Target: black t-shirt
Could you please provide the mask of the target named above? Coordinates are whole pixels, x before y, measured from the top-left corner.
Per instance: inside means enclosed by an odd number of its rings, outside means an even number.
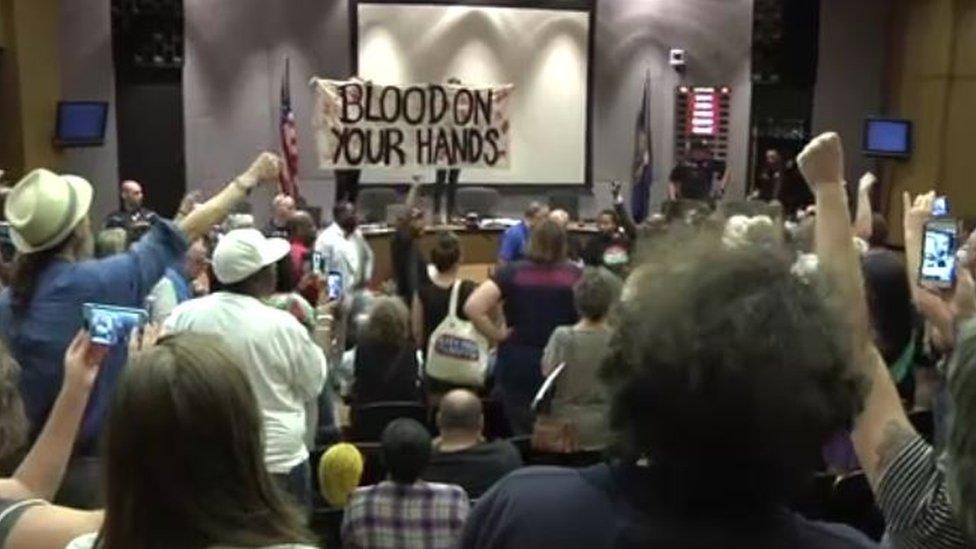
[[[397,288],[397,293],[409,307],[411,303],[413,294],[421,287],[427,284],[428,279],[426,274],[427,262],[419,249],[415,238],[408,230],[398,229],[393,235],[390,243],[391,257],[394,278]]]
[[[391,401],[420,401],[422,396],[418,378],[418,368],[415,351],[410,343],[400,345],[372,342],[364,342],[356,347],[354,367],[354,379],[352,389],[353,405],[363,405],[376,402]]]
[[[452,288],[443,288],[429,282],[417,291],[424,312],[424,339],[421,349],[426,351],[430,335],[444,319],[447,315]],[[461,320],[467,320],[464,310],[464,306],[468,298],[478,285],[474,282],[469,280],[462,280],[460,285],[456,313]],[[429,280],[425,275],[424,279]]]
[[[464,488],[470,498],[479,498],[501,478],[522,466],[522,461],[519,452],[509,441],[498,440],[493,442],[480,444],[462,451],[442,453],[435,450],[432,454],[428,467],[422,478],[426,481],[456,484]]]
[[[625,271],[630,259],[631,241],[623,234],[610,235],[601,233],[592,236],[587,242],[583,252],[583,261],[590,266],[603,266],[615,273],[621,274]]]
[[[734,509],[721,516],[703,512],[678,514],[669,500],[654,500],[655,486],[660,485],[644,467],[600,465],[584,469],[568,469],[549,467],[531,467],[514,472],[499,482],[480,500],[469,516],[459,546],[465,548],[533,548],[554,547],[684,549],[736,547],[763,549],[848,549],[878,547],[870,539],[848,526],[811,521],[785,510],[776,511],[766,516],[757,517],[752,509]]]
[[[725,163],[717,160],[705,160],[697,162],[689,161],[684,161],[678,164],[672,171],[670,175],[670,180],[678,185],[678,198],[698,200],[705,200],[710,199],[713,183],[716,179],[721,177],[725,170]]]

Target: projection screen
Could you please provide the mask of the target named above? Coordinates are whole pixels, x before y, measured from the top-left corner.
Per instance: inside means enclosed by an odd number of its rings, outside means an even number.
[[[453,75],[471,86],[512,83],[515,87],[511,112],[512,137],[510,169],[462,169],[460,183],[497,185],[512,184],[585,184],[588,178],[588,116],[590,13],[586,11],[485,6],[408,4],[357,2],[356,7],[358,33],[355,52],[359,77],[380,84],[407,84],[444,82]],[[364,169],[362,175],[363,183],[402,183],[416,172],[405,170]],[[434,174],[420,174],[431,180]]]

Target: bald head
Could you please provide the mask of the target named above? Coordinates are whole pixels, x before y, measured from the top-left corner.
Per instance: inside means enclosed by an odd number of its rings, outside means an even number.
[[[554,209],[549,214],[549,219],[559,225],[560,227],[565,228],[568,226],[570,219],[570,215],[566,210],[560,209]]]
[[[285,194],[277,194],[273,200],[272,205],[273,211],[272,215],[275,221],[278,226],[284,226],[295,211],[296,205],[294,198]]]
[[[480,399],[473,393],[464,389],[456,389],[446,393],[441,402],[437,417],[438,428],[441,432],[450,431],[461,431],[473,434],[480,434],[483,425],[482,406]]]
[[[120,189],[123,204],[128,211],[133,211],[138,209],[142,206],[143,200],[143,191],[141,186],[137,181],[131,180],[126,180],[122,182]]]

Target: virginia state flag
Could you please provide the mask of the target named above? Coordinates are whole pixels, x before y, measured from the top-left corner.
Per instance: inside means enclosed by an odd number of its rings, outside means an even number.
[[[649,71],[645,76],[642,99],[635,126],[635,146],[632,176],[631,210],[635,223],[640,223],[646,219],[649,213],[650,191],[653,180],[652,176],[653,148],[651,121],[650,89],[651,81]]]

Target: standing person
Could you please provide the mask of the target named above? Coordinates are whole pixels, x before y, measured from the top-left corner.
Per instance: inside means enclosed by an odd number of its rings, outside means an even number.
[[[301,504],[309,507],[311,503],[311,477],[308,452],[304,439],[308,425],[306,408],[314,409],[326,378],[326,360],[322,350],[313,341],[308,330],[290,314],[265,304],[276,288],[276,263],[289,253],[289,243],[282,239],[266,239],[257,229],[238,229],[223,236],[213,252],[213,271],[223,290],[202,298],[185,302],[174,310],[165,325],[169,332],[190,331],[221,335],[239,367],[245,371],[255,393],[263,418],[265,464],[278,483]]]
[[[208,248],[205,239],[201,238],[192,242],[187,250],[184,261],[177,267],[168,267],[163,276],[154,287],[147,298],[147,308],[153,323],[162,324],[176,306],[185,301],[206,294],[209,288],[209,282],[201,282],[207,279],[207,270],[209,265]]]
[[[357,169],[335,169],[334,174],[336,185],[336,189],[334,199],[334,203],[349,202],[355,204],[357,200],[359,191],[359,183],[361,176],[361,170]]]
[[[62,547],[75,536],[100,528],[103,514],[99,511],[86,512],[49,504],[60,486],[89,396],[106,349],[92,344],[86,332],[78,332],[64,356],[64,379],[51,413],[38,438],[10,477],[0,479],[0,546],[9,549],[27,549],[39,547]],[[6,460],[21,450],[29,428],[17,387],[19,366],[0,341],[0,456]]]
[[[333,362],[338,364],[345,349],[350,317],[362,307],[363,297],[367,286],[373,274],[374,256],[372,249],[358,227],[358,218],[355,205],[350,202],[341,202],[333,209],[333,221],[317,238],[314,245],[314,251],[319,252],[324,257],[327,264],[326,270],[340,272],[342,285],[342,296],[336,306],[335,343],[332,355]]]
[[[598,372],[609,352],[612,333],[608,321],[611,310],[618,302],[622,285],[620,279],[604,268],[588,268],[573,288],[575,305],[581,320],[572,326],[559,326],[553,333],[545,349],[542,361],[542,374],[547,377],[559,364],[564,364],[564,370],[556,379],[550,416],[572,422],[578,434],[578,447],[584,451],[601,451],[609,444],[609,397],[598,377]]]
[[[469,518],[460,548],[570,547],[637,547],[653,549],[718,547],[816,549],[864,549],[878,546],[861,533],[845,525],[811,521],[787,509],[790,495],[812,475],[819,446],[856,416],[861,404],[863,377],[853,372],[852,327],[825,297],[835,295],[839,288],[808,283],[791,273],[792,259],[784,250],[750,244],[729,248],[708,233],[671,235],[651,262],[631,275],[602,375],[611,396],[610,426],[617,441],[614,461],[582,469],[530,468],[511,474],[481,499]],[[841,220],[840,229],[850,248],[849,222]],[[845,252],[844,258],[855,264],[855,254]]]
[[[442,223],[450,222],[451,218],[457,213],[455,210],[455,201],[458,183],[460,175],[460,169],[454,168],[441,168],[436,171],[436,181],[434,189],[434,217],[439,217]],[[446,82],[448,86],[461,86],[462,82],[458,77],[450,77]],[[446,206],[442,211],[442,197],[446,194]],[[438,160],[445,160],[441,156]],[[471,105],[467,105],[469,110]]]
[[[431,333],[443,322],[447,315],[451,293],[454,285],[460,283],[457,315],[462,320],[467,320],[464,310],[464,304],[477,286],[475,282],[460,278],[459,272],[462,259],[462,252],[459,239],[452,231],[439,234],[436,243],[430,253],[432,269],[424,274],[428,284],[423,284],[415,294],[412,301],[412,327],[415,341],[421,352],[426,353]]]
[[[533,228],[526,259],[505,265],[496,271],[494,276],[480,285],[469,298],[465,306],[466,315],[486,338],[499,344],[495,372],[495,380],[506,415],[515,434],[527,434],[532,431],[533,419],[529,404],[543,381],[539,367],[545,346],[556,327],[575,323],[578,319],[573,300],[573,286],[582,274],[581,269],[566,260],[567,240],[565,230],[550,219]],[[501,302],[505,317],[510,327],[499,327],[491,320],[491,312]]]
[[[296,210],[296,204],[294,198],[286,194],[277,194],[272,201],[272,215],[262,231],[265,236],[271,238],[288,238],[288,230],[287,225],[289,220]]]
[[[547,218],[549,213],[548,207],[538,201],[531,201],[524,212],[523,219],[517,224],[507,229],[502,235],[500,244],[498,261],[501,266],[507,263],[521,260],[525,255],[525,251],[529,241],[530,232],[533,227]]]
[[[413,419],[399,418],[390,423],[384,430],[381,437],[381,457],[389,472],[389,479],[372,486],[359,488],[352,494],[345,511],[342,527],[343,547],[361,549],[445,549],[455,547],[469,511],[468,497],[460,486],[425,482],[420,479],[429,462],[431,451],[431,438],[425,427]]]
[[[177,223],[154,217],[148,232],[125,253],[98,260],[90,260],[92,238],[88,216],[93,193],[90,183],[76,176],[61,176],[44,169],[34,170],[17,183],[6,199],[5,213],[11,227],[11,237],[18,251],[10,286],[0,293],[0,333],[24,370],[20,388],[31,425],[44,425],[61,383],[61,357],[83,323],[82,303],[95,303],[139,307],[168,266],[180,263],[189,242],[203,236],[260,182],[274,180],[279,172],[278,157],[263,152],[250,167],[220,192]],[[95,385],[76,446],[76,458],[69,470],[67,484],[80,487],[78,493],[62,492],[62,503],[88,507],[97,503],[98,471],[97,440],[108,402],[128,354],[123,344],[110,350]],[[72,478],[88,477],[87,481],[72,483]]]
[[[780,199],[782,191],[786,168],[782,155],[778,149],[769,149],[764,152],[763,163],[759,168],[753,192],[753,196],[758,199],[766,202]]]
[[[316,224],[310,213],[304,211],[297,211],[292,215],[287,224],[289,242],[291,247],[290,252],[291,280],[288,281],[295,290],[311,303],[317,303],[320,297],[321,285],[321,279],[313,274],[316,266],[312,265],[312,251],[316,237]]]
[[[414,294],[427,284],[427,274],[428,264],[417,243],[424,233],[425,225],[424,211],[416,205],[420,181],[419,177],[415,177],[408,193],[405,204],[405,209],[398,219],[396,228],[390,243],[391,258],[397,293],[407,306],[411,305]]]
[[[722,194],[729,180],[729,172],[724,161],[715,160],[709,145],[705,142],[696,140],[690,144],[687,157],[678,164],[672,171],[669,178],[669,196],[670,200],[686,199],[704,201],[708,201]]]
[[[155,212],[143,207],[144,195],[142,187],[137,181],[131,180],[122,181],[120,188],[121,208],[107,216],[103,227],[108,228],[121,227],[131,234],[134,231],[145,231],[156,216]]]
[[[187,332],[163,337],[156,346],[135,354],[131,365],[122,376],[112,404],[107,427],[105,520],[100,532],[75,539],[67,549],[187,548],[230,547],[312,549],[312,537],[298,511],[282,499],[262,461],[262,419],[255,395],[236,354],[217,337]]]
[[[625,275],[629,264],[633,243],[636,239],[637,229],[625,208],[619,184],[615,182],[613,188],[614,208],[600,212],[597,221],[598,233],[589,239],[583,251],[583,259],[585,264],[592,266],[602,266],[621,276]]]

